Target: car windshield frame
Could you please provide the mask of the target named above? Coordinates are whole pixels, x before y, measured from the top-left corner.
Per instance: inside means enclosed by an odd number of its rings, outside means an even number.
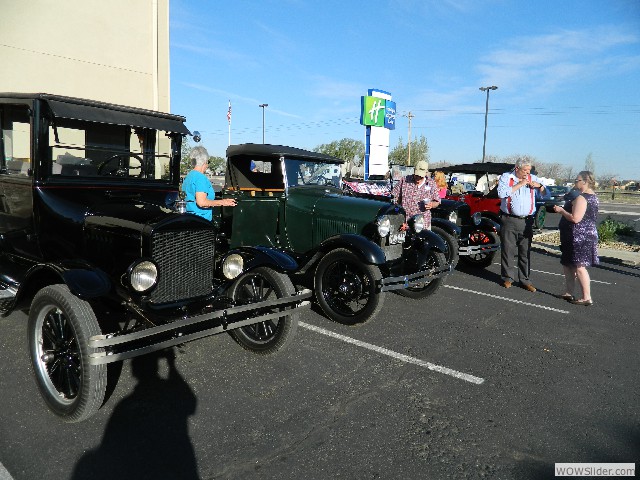
[[[283,165],[284,182],[287,189],[292,188],[314,186],[332,186],[336,188],[341,188],[342,182],[342,170],[341,165],[333,162],[322,162],[301,158],[295,158],[287,157],[282,159]]]

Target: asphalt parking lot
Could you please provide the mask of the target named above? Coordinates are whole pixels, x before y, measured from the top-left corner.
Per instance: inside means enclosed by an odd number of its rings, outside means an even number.
[[[137,378],[131,374],[131,362],[125,362],[110,397],[98,415],[81,424],[64,425],[48,412],[40,399],[28,365],[23,312],[0,320],[0,462],[15,480],[50,478],[109,478],[276,478],[281,479],[372,478],[468,478],[527,479],[552,478],[554,462],[635,462],[640,450],[640,363],[637,352],[639,269],[609,264],[591,270],[594,307],[575,306],[553,297],[563,286],[558,257],[535,251],[531,257],[536,294],[516,287],[506,290],[499,285],[499,264],[482,271],[458,270],[435,296],[419,303],[388,294],[380,317],[360,327],[342,327],[309,310],[304,313],[292,348],[276,356],[263,358],[245,352],[225,335],[194,342],[175,350],[176,369],[172,374],[164,358],[143,357],[147,375]]]

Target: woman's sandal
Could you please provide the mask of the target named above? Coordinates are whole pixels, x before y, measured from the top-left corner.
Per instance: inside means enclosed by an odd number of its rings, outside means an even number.
[[[577,300],[573,299],[575,300],[570,300],[571,303],[576,305],[591,306],[593,305],[593,301],[591,300]]]
[[[569,294],[561,294],[563,295],[557,294],[559,295],[553,295],[557,298],[562,299],[567,301],[572,302],[574,299],[573,295]]]

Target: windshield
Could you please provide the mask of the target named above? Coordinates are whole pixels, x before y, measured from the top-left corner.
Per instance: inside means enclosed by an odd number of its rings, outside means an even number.
[[[177,146],[166,133],[152,129],[64,119],[57,119],[49,128],[49,147],[52,176],[109,177],[114,179],[131,178],[147,180],[169,180],[171,175],[170,166],[173,148]]]
[[[288,187],[294,187],[304,185],[330,185],[339,188],[341,187],[342,175],[341,164],[329,163],[323,163],[315,161],[290,159],[285,159],[286,179]]]

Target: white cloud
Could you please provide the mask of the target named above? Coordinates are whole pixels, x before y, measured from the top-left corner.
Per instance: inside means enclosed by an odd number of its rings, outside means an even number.
[[[588,30],[565,30],[550,34],[516,38],[510,41],[505,48],[498,49],[482,58],[478,68],[483,77],[483,84],[496,84],[506,89],[528,90],[535,94],[545,90],[554,89],[563,84],[568,84],[578,79],[593,78],[614,73],[619,73],[621,69],[638,68],[638,56],[629,52],[628,47],[639,43],[638,35],[628,33],[615,27],[602,27]]]

